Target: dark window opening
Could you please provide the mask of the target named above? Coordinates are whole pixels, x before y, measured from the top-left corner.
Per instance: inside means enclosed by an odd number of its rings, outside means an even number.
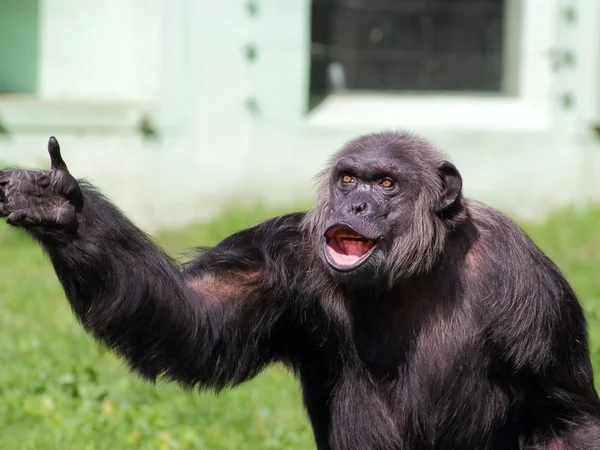
[[[311,19],[311,68],[310,81],[311,101],[313,105],[331,92],[349,90],[353,91],[474,92],[499,93],[504,89],[505,0],[313,0]]]

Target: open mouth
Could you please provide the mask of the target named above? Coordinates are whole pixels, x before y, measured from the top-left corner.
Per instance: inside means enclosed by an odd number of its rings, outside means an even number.
[[[334,268],[341,271],[346,271],[354,269],[358,267],[367,259],[374,249],[376,245],[376,241],[365,237],[345,226],[339,225],[335,225],[328,230],[325,234],[326,245],[325,246],[325,252],[328,263]]]

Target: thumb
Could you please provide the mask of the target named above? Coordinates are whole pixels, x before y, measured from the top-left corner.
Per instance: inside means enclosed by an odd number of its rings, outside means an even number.
[[[51,165],[51,169],[60,170],[68,172],[66,164],[62,158],[60,151],[60,146],[57,140],[54,136],[50,136],[48,143],[48,150],[50,157]]]

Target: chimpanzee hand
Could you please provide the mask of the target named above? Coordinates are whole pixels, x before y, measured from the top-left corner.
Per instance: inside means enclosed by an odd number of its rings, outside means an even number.
[[[48,144],[48,151],[50,155],[51,165],[50,169],[37,171],[16,169],[0,170],[0,217],[6,217],[9,224],[35,231],[70,229],[76,228],[77,224],[76,214],[83,207],[83,197],[79,184],[68,171],[67,167],[61,156],[59,144],[55,137],[50,137]]]

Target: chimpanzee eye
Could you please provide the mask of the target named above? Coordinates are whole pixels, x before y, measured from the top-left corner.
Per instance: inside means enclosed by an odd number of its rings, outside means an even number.
[[[343,183],[348,184],[353,183],[355,178],[349,175],[343,175],[341,180],[342,180]]]
[[[385,188],[388,189],[389,189],[393,188],[395,184],[392,180],[388,178],[385,178],[380,181],[380,185]]]

